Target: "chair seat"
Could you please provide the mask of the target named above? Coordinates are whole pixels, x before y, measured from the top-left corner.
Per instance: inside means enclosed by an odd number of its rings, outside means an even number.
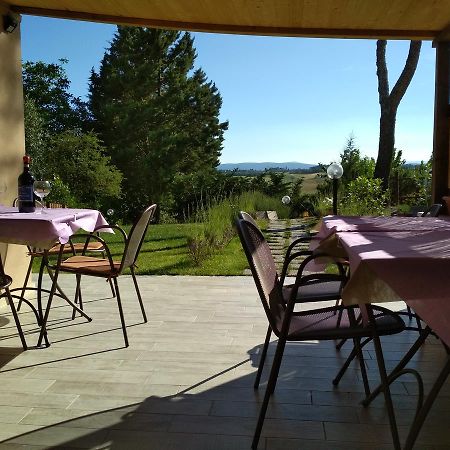
[[[112,270],[108,259],[99,258],[87,256],[72,256],[63,261],[60,266],[60,270],[95,276],[105,277],[116,276],[119,272],[121,264],[120,262],[113,261],[114,266],[114,270]]]
[[[317,340],[338,339],[343,339],[357,337],[368,337],[372,336],[372,329],[364,327],[360,321],[355,325],[351,326],[347,307],[341,306],[311,310],[306,313],[296,313],[292,316],[289,333],[287,339],[299,341],[313,339]],[[397,315],[384,308],[372,306],[375,317],[378,335],[388,335],[397,333],[403,331],[405,327],[403,320]],[[354,308],[355,316],[358,317],[359,309]]]
[[[325,282],[307,284],[299,287],[297,294],[297,298],[299,302],[309,302],[320,301],[339,300],[341,297],[341,289],[342,281],[327,281]],[[282,287],[282,294],[285,301],[287,303],[290,297],[294,285],[287,285]]]
[[[69,244],[65,244],[63,253],[65,254],[72,253],[74,249],[76,252],[82,252],[84,248],[85,244],[83,243],[73,243],[73,247]],[[87,247],[86,251],[100,251],[104,250],[103,244],[99,242],[90,242]],[[58,255],[60,250],[60,246],[58,243],[48,250],[48,255]],[[33,249],[34,250],[29,252],[29,255],[34,256],[43,256],[44,252],[39,250]]]

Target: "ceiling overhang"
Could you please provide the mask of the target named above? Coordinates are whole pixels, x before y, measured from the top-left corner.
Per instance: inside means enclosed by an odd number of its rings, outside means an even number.
[[[223,33],[286,36],[388,39],[410,39],[433,40],[441,36],[450,23],[450,0],[332,0],[147,0],[82,0],[2,0],[13,12],[31,15],[109,23],[145,26],[161,28]]]

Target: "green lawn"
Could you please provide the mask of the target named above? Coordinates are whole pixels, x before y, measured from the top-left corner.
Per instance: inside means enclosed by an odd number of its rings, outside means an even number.
[[[195,266],[188,254],[187,241],[188,236],[200,225],[196,224],[161,224],[156,225],[150,225],[137,262],[137,273],[143,275],[242,275],[244,270],[248,265],[238,237],[234,237],[228,245],[206,260],[199,266]],[[114,259],[118,259],[122,254],[123,248],[119,234],[117,231],[114,235],[106,233],[101,235],[108,243]],[[34,271],[39,271],[39,261],[35,262]],[[128,232],[131,226],[122,227]]]

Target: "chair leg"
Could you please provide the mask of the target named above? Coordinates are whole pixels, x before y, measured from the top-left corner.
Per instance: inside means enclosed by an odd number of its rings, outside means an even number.
[[[117,302],[120,316],[122,327],[125,344],[125,347],[128,347],[129,345],[126,328],[123,311],[121,301],[117,278],[114,278],[114,284],[116,295]]]
[[[356,349],[357,357],[359,361],[361,374],[365,391],[366,397],[370,395],[370,389],[364,357],[362,351],[361,342],[360,338],[354,338],[353,341],[355,349]]]
[[[7,299],[11,309],[18,333],[24,350],[27,350],[27,346],[23,331],[21,326],[17,312],[14,304],[13,299],[9,290],[6,286],[5,291],[7,295]]]
[[[336,350],[338,350],[339,351],[345,343],[346,343],[347,339],[341,339],[337,345],[336,343]]]
[[[258,420],[253,439],[251,448],[255,450],[257,449],[259,440],[268,406],[269,402],[271,396],[274,391],[279,372],[286,343],[286,336],[280,336],[277,346],[268,382],[264,398],[262,403]]]
[[[264,366],[266,356],[270,340],[270,338],[272,331],[272,330],[269,324],[269,326],[267,332],[261,355],[259,362],[258,369],[256,377],[254,384],[254,389],[258,389],[260,381]]]
[[[413,315],[412,312],[412,311],[409,305],[407,305],[407,314],[410,320],[411,320]]]
[[[81,276],[80,274],[76,274],[76,286],[74,302],[76,304],[80,303],[79,304],[80,309],[83,309],[82,303],[81,292],[81,284],[80,286],[81,280]],[[73,309],[72,314],[72,320],[74,320],[76,315],[76,311],[77,310]]]
[[[109,283],[113,299],[116,295],[113,284],[111,279],[109,279]]]
[[[144,307],[142,299],[137,281],[134,268],[132,265],[130,268],[135,288],[140,306],[143,318],[145,323],[147,322],[147,318]],[[118,296],[117,289],[117,285],[116,288],[116,293]]]
[[[386,406],[388,413],[390,425],[395,450],[401,450],[400,442],[393,405],[390,389],[388,377],[386,370],[382,349],[381,342],[376,329],[376,323],[371,306],[369,305],[367,309],[371,327],[373,330],[373,334],[372,338],[375,350],[382,388],[384,394]]]
[[[20,297],[21,297],[18,303],[17,307],[17,311],[21,311],[20,310],[22,303],[22,298],[24,297],[26,288],[28,283],[29,278],[32,270],[32,266],[34,258],[35,257],[31,255],[30,258],[30,260],[24,282]]]

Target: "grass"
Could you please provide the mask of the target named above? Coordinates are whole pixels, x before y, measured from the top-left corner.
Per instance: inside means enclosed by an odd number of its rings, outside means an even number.
[[[233,237],[230,243],[210,257],[206,258],[199,266],[195,266],[188,253],[187,240],[196,230],[200,228],[201,224],[190,223],[186,224],[162,224],[150,225],[137,262],[137,274],[142,275],[229,275],[242,275],[244,270],[248,265],[238,237]],[[113,258],[117,260],[121,257],[123,250],[119,233],[111,234],[104,233],[100,236],[105,239],[111,251]],[[40,262],[38,257],[34,265],[34,271],[38,271]],[[130,226],[124,226],[125,231],[129,232]]]

